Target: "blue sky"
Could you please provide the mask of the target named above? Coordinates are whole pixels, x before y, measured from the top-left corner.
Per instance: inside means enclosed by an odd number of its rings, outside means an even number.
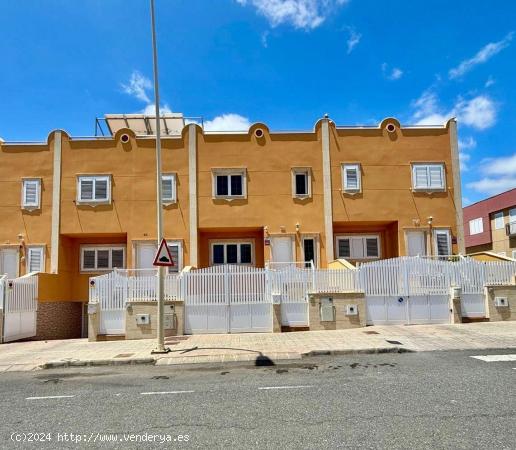
[[[161,94],[163,107],[192,116],[202,116],[212,130],[244,128],[251,122],[264,121],[274,130],[309,129],[326,112],[339,125],[376,124],[385,116],[395,116],[404,124],[426,123],[441,124],[450,116],[458,117],[463,169],[463,196],[466,204],[516,186],[516,2],[494,2],[487,7],[483,0],[429,1],[303,0],[157,0]],[[140,112],[152,106],[152,68],[148,0],[1,0],[0,56],[0,136],[5,140],[44,140],[51,129],[62,128],[74,135],[93,135],[95,117],[108,113]]]

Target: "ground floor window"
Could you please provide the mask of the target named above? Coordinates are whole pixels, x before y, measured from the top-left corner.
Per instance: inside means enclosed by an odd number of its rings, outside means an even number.
[[[116,268],[125,268],[125,246],[118,246],[100,245],[96,246],[92,245],[93,246],[81,246],[81,263],[80,265],[81,271],[85,272],[92,271],[90,272],[109,270]]]
[[[376,235],[350,235],[346,236],[336,236],[336,251],[338,258],[359,259],[375,259],[380,258],[380,238]]]
[[[27,248],[27,273],[36,272],[44,272],[45,267],[44,252],[44,246],[31,246]]]
[[[452,254],[451,246],[451,237],[449,229],[435,229],[434,232],[435,251],[435,255],[440,256],[447,256]]]
[[[233,264],[252,265],[254,262],[254,247],[251,241],[232,242],[230,241],[215,241],[210,243],[210,259],[212,265],[227,264]]]
[[[311,260],[316,268],[317,266],[317,243],[316,238],[311,236],[310,237],[306,236],[308,237],[303,237],[302,241],[303,251],[303,260],[305,264],[305,267],[310,267]]]

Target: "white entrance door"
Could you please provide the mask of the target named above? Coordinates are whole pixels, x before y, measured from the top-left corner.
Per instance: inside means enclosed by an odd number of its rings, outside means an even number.
[[[7,274],[8,278],[16,278],[18,275],[18,253],[17,249],[5,248],[0,250],[0,276],[6,274]]]
[[[147,243],[138,243],[136,247],[136,268],[141,269],[150,269],[154,268],[153,264],[155,256],[157,251],[157,247],[155,243],[151,242]]]
[[[293,240],[290,236],[281,237],[274,237],[271,239],[272,259],[273,263],[282,263],[293,262],[295,259],[293,255]]]
[[[426,256],[426,237],[424,231],[410,231],[406,233],[407,241],[407,255],[410,256]]]

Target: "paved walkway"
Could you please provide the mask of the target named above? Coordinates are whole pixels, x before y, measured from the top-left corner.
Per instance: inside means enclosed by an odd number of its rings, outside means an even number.
[[[0,345],[0,372],[35,370],[47,367],[56,367],[111,364],[146,364],[169,365],[205,363],[223,363],[237,361],[254,361],[266,357],[274,361],[289,359],[298,359],[314,353],[329,352],[339,353],[396,351],[400,349],[408,351],[420,351],[516,348],[516,322],[500,322],[445,325],[378,326],[348,330],[299,332],[266,334],[197,335],[166,339],[172,352],[165,355],[150,355],[155,345],[155,340],[112,341],[108,342],[89,342],[85,339],[19,342]]]

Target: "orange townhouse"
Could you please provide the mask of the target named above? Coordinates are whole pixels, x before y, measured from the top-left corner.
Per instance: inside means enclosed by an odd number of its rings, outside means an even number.
[[[181,113],[162,116],[162,174],[164,229],[175,263],[174,272],[189,266],[201,268],[224,263],[262,267],[268,262],[312,261],[316,267],[326,268],[330,262],[341,258],[356,263],[407,255],[446,255],[464,252],[461,196],[456,121],[452,119],[442,126],[403,126],[392,117],[373,127],[341,127],[325,116],[316,122],[312,130],[295,132],[273,132],[264,123],[255,123],[245,132],[207,132],[197,123],[187,124]],[[0,272],[15,278],[29,272],[39,272],[38,309],[38,336],[45,339],[86,336],[89,278],[119,268],[151,268],[156,248],[156,199],[154,118],[140,115],[105,115],[109,135],[89,138],[74,137],[61,130],[53,130],[44,143],[0,142]]]

